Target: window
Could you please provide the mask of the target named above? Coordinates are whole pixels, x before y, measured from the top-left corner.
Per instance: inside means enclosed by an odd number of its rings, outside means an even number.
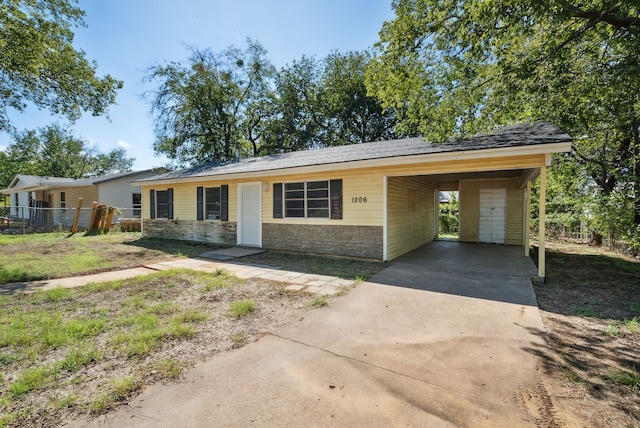
[[[61,213],[65,213],[66,211],[66,192],[60,192],[60,203]]]
[[[273,187],[274,195],[274,218],[307,218],[342,219],[342,180],[324,180],[322,181],[305,182],[283,183],[275,183]]]
[[[197,187],[197,220],[215,220],[228,221],[228,185],[222,185],[218,187]]]
[[[132,199],[133,215],[136,219],[141,217],[141,210],[142,204],[141,197],[141,193],[133,193],[132,195]]]
[[[208,220],[220,220],[220,210],[221,206],[220,201],[220,187],[214,187],[212,188],[205,188],[205,199],[204,208],[205,206],[204,218]]]
[[[173,219],[173,188],[168,188],[170,189],[160,191],[152,190],[150,192],[150,215],[151,219]]]

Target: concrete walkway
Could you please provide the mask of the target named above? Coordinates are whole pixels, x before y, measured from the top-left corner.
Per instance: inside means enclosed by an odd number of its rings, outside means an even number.
[[[228,261],[224,262],[201,258],[180,258],[174,260],[155,263],[136,268],[106,272],[90,275],[57,279],[6,284],[0,285],[0,295],[4,295],[24,292],[28,293],[40,290],[46,290],[60,287],[67,288],[79,287],[92,283],[124,279],[168,269],[183,268],[199,271],[211,272],[222,270],[243,279],[256,278],[280,282],[288,284],[287,290],[302,291],[320,295],[333,295],[339,292],[341,288],[354,285],[353,281],[338,278],[331,276],[308,274],[277,269],[264,266],[258,266]]]
[[[442,275],[437,274],[444,265],[423,260],[415,252],[325,307],[307,313],[304,318],[283,327],[254,343],[204,362],[188,372],[184,380],[173,384],[152,386],[115,413],[71,422],[68,427],[175,427],[318,427],[387,426],[432,427],[521,427],[548,426],[553,413],[547,396],[537,377],[536,351],[544,344],[542,323],[528,275],[534,264],[507,251],[516,263],[487,270],[501,249],[495,246],[468,253],[471,260],[458,260],[459,270],[453,262]],[[434,243],[436,256],[457,250]]]

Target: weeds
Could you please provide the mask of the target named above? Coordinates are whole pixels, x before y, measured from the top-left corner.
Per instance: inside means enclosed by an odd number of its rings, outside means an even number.
[[[621,332],[618,324],[608,324],[606,328],[605,333],[610,336],[617,337],[622,337],[624,334]]]
[[[180,375],[184,365],[180,362],[172,358],[166,358],[161,362],[159,366],[159,370],[163,378],[170,379],[177,379]]]
[[[233,348],[239,348],[247,344],[247,340],[245,336],[245,335],[241,333],[238,333],[231,337],[233,344]]]
[[[328,305],[328,303],[326,299],[321,297],[314,297],[310,303],[310,306],[317,308],[323,307]]]
[[[634,317],[633,319],[629,320],[624,319],[624,323],[630,333],[637,333],[640,329],[640,317]]]
[[[107,391],[104,392],[97,397],[90,406],[92,411],[96,413],[100,413],[105,411],[112,407],[115,404],[126,399],[141,387],[141,382],[139,378],[129,377],[125,377],[121,379],[112,381]]]
[[[237,318],[247,315],[255,310],[255,302],[250,299],[246,299],[242,300],[238,300],[231,303],[229,312],[232,317]]]
[[[619,371],[614,373],[603,375],[604,379],[627,386],[633,391],[636,392],[640,391],[640,374],[634,366],[630,371]]]
[[[193,310],[187,310],[174,317],[174,322],[185,323],[201,322],[206,320],[208,318],[207,314],[199,311]]]
[[[589,317],[593,318],[598,317],[598,314],[594,309],[590,308],[583,308],[575,311],[575,315],[585,317]]]

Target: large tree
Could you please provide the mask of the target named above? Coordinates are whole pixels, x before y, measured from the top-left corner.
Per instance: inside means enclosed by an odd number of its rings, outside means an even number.
[[[274,133],[272,140],[275,150],[286,151],[376,141],[397,137],[395,109],[391,108],[384,110],[379,99],[368,94],[365,84],[365,74],[371,59],[370,52],[352,52],[344,53],[334,52],[319,61],[311,57],[303,57],[280,70],[277,79],[277,107],[278,117],[270,123]]]
[[[271,80],[276,70],[266,58],[266,51],[259,43],[249,40],[246,52],[232,47],[220,53],[209,50],[192,49],[191,54],[186,64],[174,62],[164,65],[153,66],[149,70],[145,80],[158,83],[157,89],[147,92],[146,97],[151,101],[151,110],[155,123],[155,152],[164,154],[181,167],[205,162],[229,160],[239,155],[258,154],[261,143],[259,127],[263,115],[268,114],[271,95]]]
[[[97,116],[104,114],[109,106],[115,102],[116,91],[122,87],[122,82],[108,75],[101,77],[96,76],[96,64],[86,59],[85,52],[73,46],[73,27],[84,25],[83,18],[84,12],[74,5],[74,0],[10,0],[0,2],[0,131],[11,131],[10,108],[22,113],[30,103],[72,120],[78,119],[84,111]]]
[[[640,108],[640,6],[637,2],[591,1],[518,1],[394,0],[396,18],[384,24],[377,47],[378,56],[368,73],[368,86],[371,93],[381,98],[385,106],[402,111],[401,126],[405,128],[417,127],[428,139],[441,140],[451,135],[470,133],[513,122],[543,119],[553,122],[575,137],[574,151],[564,161],[574,163],[589,179],[580,190],[584,196],[592,196],[596,207],[610,206],[619,211],[621,202],[628,216],[619,222],[640,224],[639,112]]]
[[[16,174],[38,175],[45,176],[76,178],[82,178],[120,172],[126,172],[131,170],[134,159],[126,157],[126,152],[121,148],[115,149],[107,153],[101,153],[95,146],[91,146],[84,140],[75,136],[71,129],[60,125],[52,125],[36,130],[30,130],[15,134],[13,141],[5,152],[0,152],[0,187],[6,188]]]

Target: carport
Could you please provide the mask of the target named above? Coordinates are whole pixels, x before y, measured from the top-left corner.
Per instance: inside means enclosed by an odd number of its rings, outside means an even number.
[[[499,153],[488,150],[456,153],[456,161],[426,164],[420,169],[401,175],[385,176],[384,253],[386,261],[395,259],[438,238],[439,191],[459,191],[459,241],[465,243],[494,244],[519,247],[521,256],[529,257],[529,233],[531,221],[531,188],[534,180],[540,178],[540,202],[538,210],[538,277],[545,277],[545,242],[546,180],[547,167],[551,165],[551,155],[541,150],[541,146],[524,146],[517,136],[511,139],[498,149]],[[477,136],[458,143],[472,147],[478,144]]]

